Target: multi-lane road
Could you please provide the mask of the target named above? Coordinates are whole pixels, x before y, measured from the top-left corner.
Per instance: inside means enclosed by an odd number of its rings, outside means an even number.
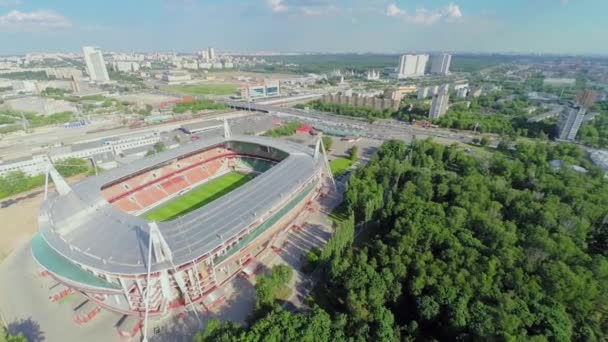
[[[403,122],[395,120],[378,120],[372,123],[368,120],[335,115],[323,112],[284,107],[247,102],[226,100],[224,103],[236,109],[264,112],[279,116],[296,118],[305,122],[313,124],[320,124],[333,127],[340,130],[349,131],[358,131],[362,135],[368,138],[383,140],[390,139],[400,139],[409,141],[413,138],[425,138],[429,137],[440,138],[452,141],[464,143],[468,143],[475,137],[475,133],[455,131],[439,128],[425,128],[419,127]],[[489,135],[490,139],[496,139],[495,135]]]

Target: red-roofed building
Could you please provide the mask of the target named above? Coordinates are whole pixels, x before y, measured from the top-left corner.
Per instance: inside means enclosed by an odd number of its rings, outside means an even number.
[[[296,132],[303,133],[308,133],[312,131],[313,129],[314,128],[310,125],[302,125],[296,129]]]

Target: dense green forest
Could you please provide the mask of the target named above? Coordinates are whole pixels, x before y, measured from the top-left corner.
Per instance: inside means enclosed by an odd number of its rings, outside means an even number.
[[[378,110],[371,107],[361,106],[356,106],[323,102],[319,100],[314,100],[305,104],[298,104],[293,107],[303,109],[307,107],[319,111],[333,113],[339,115],[363,118],[371,119],[382,118],[389,118],[393,116],[394,111],[387,110],[383,111]]]
[[[608,183],[600,170],[591,166],[582,150],[572,145],[553,145],[548,143],[520,144],[515,150],[499,151],[487,159],[477,159],[455,146],[444,146],[425,140],[408,146],[398,140],[385,143],[366,166],[356,171],[349,181],[345,194],[344,214],[352,219],[343,221],[317,261],[322,275],[309,302],[311,310],[289,314],[278,307],[252,320],[248,327],[215,321],[196,337],[196,341],[396,341],[430,340],[601,341],[607,337],[608,283]],[[577,173],[567,166],[558,171],[550,167],[549,160],[562,159],[566,165],[581,165],[589,170],[588,174]],[[362,229],[359,238],[353,242],[353,223]]]

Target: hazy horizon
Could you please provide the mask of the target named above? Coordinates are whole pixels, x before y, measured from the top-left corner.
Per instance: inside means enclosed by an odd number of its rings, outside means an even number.
[[[0,0],[0,42],[3,46],[1,55],[48,52],[78,52],[83,45],[99,46],[105,51],[166,51],[189,52],[213,45],[218,51],[241,52],[270,51],[274,52],[365,53],[392,54],[421,51],[446,51],[460,53],[595,55],[608,55],[608,22],[602,18],[608,11],[608,1],[598,0],[577,1],[557,0],[514,0],[507,3],[502,1],[466,0],[457,1],[429,0],[388,1],[380,0],[235,0],[228,4],[215,0],[153,0],[146,2],[123,2],[115,0],[87,3],[68,0],[61,0],[51,3],[40,0]]]

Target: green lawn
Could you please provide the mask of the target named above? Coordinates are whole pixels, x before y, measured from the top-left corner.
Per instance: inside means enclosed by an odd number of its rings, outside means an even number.
[[[187,213],[203,206],[246,183],[254,177],[253,175],[247,175],[235,172],[231,172],[227,174],[205,183],[194,189],[170,201],[143,214],[143,217],[151,221],[167,221],[183,215]]]
[[[182,94],[195,95],[233,95],[238,90],[238,86],[234,84],[199,84],[197,85],[192,85],[170,86],[166,88],[169,91]]]
[[[349,159],[340,157],[335,159],[330,162],[330,166],[331,172],[332,172],[334,177],[338,177],[345,173],[350,167],[353,163],[353,161]]]

